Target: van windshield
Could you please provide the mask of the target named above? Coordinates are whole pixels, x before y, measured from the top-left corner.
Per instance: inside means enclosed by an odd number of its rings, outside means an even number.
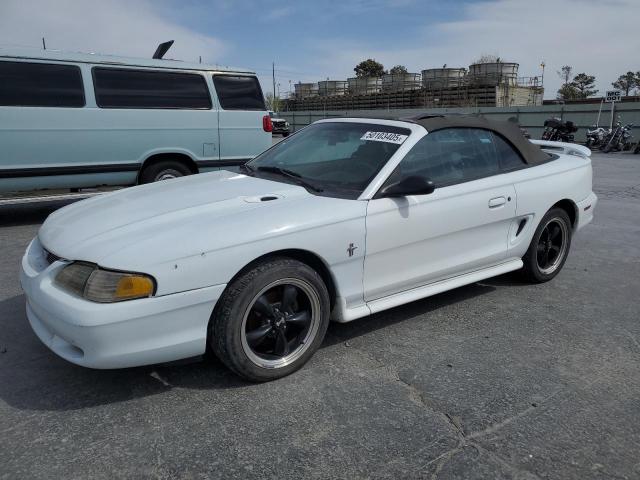
[[[411,133],[409,129],[393,126],[377,124],[342,122],[328,122],[311,125],[284,140],[246,164],[245,170],[256,176],[266,176],[270,179],[296,183],[294,176],[307,183],[315,193],[344,198],[357,198]]]

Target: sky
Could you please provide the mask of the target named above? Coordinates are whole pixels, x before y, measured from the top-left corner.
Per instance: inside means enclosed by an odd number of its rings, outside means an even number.
[[[640,0],[306,0],[269,2],[252,0],[0,0],[0,46],[41,46],[42,36],[46,39],[47,48],[132,56],[151,57],[158,43],[172,39],[176,42],[166,57],[183,60],[235,66],[253,69],[258,73],[265,93],[272,91],[271,66],[275,62],[277,89],[284,97],[294,83],[331,79],[342,80],[354,76],[353,67],[365,58],[374,58],[388,68],[401,63],[411,72],[440,67],[465,67],[483,55],[498,55],[502,60],[520,64],[519,77],[541,76],[541,62],[545,63],[545,98],[554,98],[561,81],[557,73],[563,65],[572,65],[575,73],[585,72],[596,77],[596,86],[602,94],[621,73],[640,70]]]

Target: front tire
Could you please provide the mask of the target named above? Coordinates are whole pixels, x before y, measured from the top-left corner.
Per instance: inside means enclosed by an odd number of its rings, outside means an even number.
[[[527,280],[534,283],[541,283],[553,279],[560,271],[564,265],[570,249],[572,232],[571,220],[564,209],[554,208],[547,212],[542,219],[535,232],[529,247],[525,255],[522,259],[524,264],[523,272]]]
[[[227,367],[240,376],[250,381],[261,382],[273,380],[290,374],[302,367],[322,344],[329,322],[330,304],[328,291],[320,275],[306,264],[290,258],[276,258],[262,262],[241,275],[229,285],[217,304],[210,321],[209,334],[209,344],[214,353]]]
[[[167,180],[184,176],[191,175],[192,173],[188,166],[181,162],[174,160],[163,160],[145,167],[140,174],[140,184],[144,184]]]

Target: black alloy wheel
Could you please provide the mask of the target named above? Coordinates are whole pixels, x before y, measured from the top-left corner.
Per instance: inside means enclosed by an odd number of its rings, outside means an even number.
[[[531,242],[525,255],[522,257],[525,277],[531,282],[538,283],[549,281],[559,273],[568,257],[572,236],[572,226],[571,221],[566,211],[560,208],[553,208],[544,215],[533,235]]]
[[[275,368],[291,363],[302,354],[308,345],[308,339],[318,327],[319,298],[309,285],[297,279],[289,278],[273,282],[262,289],[244,314],[242,344],[247,356],[255,363],[265,368]]]
[[[288,257],[276,257],[262,260],[238,275],[227,287],[216,305],[209,324],[209,345],[214,354],[230,369],[247,380],[259,382],[272,380],[288,375],[303,366],[321,345],[329,323],[330,311],[330,298],[328,290],[321,275],[307,264]]]
[[[536,250],[536,258],[538,267],[543,274],[551,274],[558,266],[563,257],[567,245],[566,241],[567,233],[567,228],[563,221],[556,219],[551,219],[543,228],[538,240],[538,244]]]

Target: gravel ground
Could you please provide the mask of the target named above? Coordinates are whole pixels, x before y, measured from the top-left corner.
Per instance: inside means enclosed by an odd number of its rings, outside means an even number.
[[[332,324],[324,345],[304,369],[284,379],[264,385],[245,384],[214,361],[106,371],[83,369],[58,358],[39,342],[27,324],[18,279],[19,257],[47,214],[62,204],[33,205],[0,208],[0,399],[0,479],[101,478],[345,478],[640,479],[640,243],[640,156],[594,154],[595,188],[600,198],[595,221],[576,236],[566,267],[554,281],[541,285],[526,285],[514,273],[458,289],[344,325]]]

